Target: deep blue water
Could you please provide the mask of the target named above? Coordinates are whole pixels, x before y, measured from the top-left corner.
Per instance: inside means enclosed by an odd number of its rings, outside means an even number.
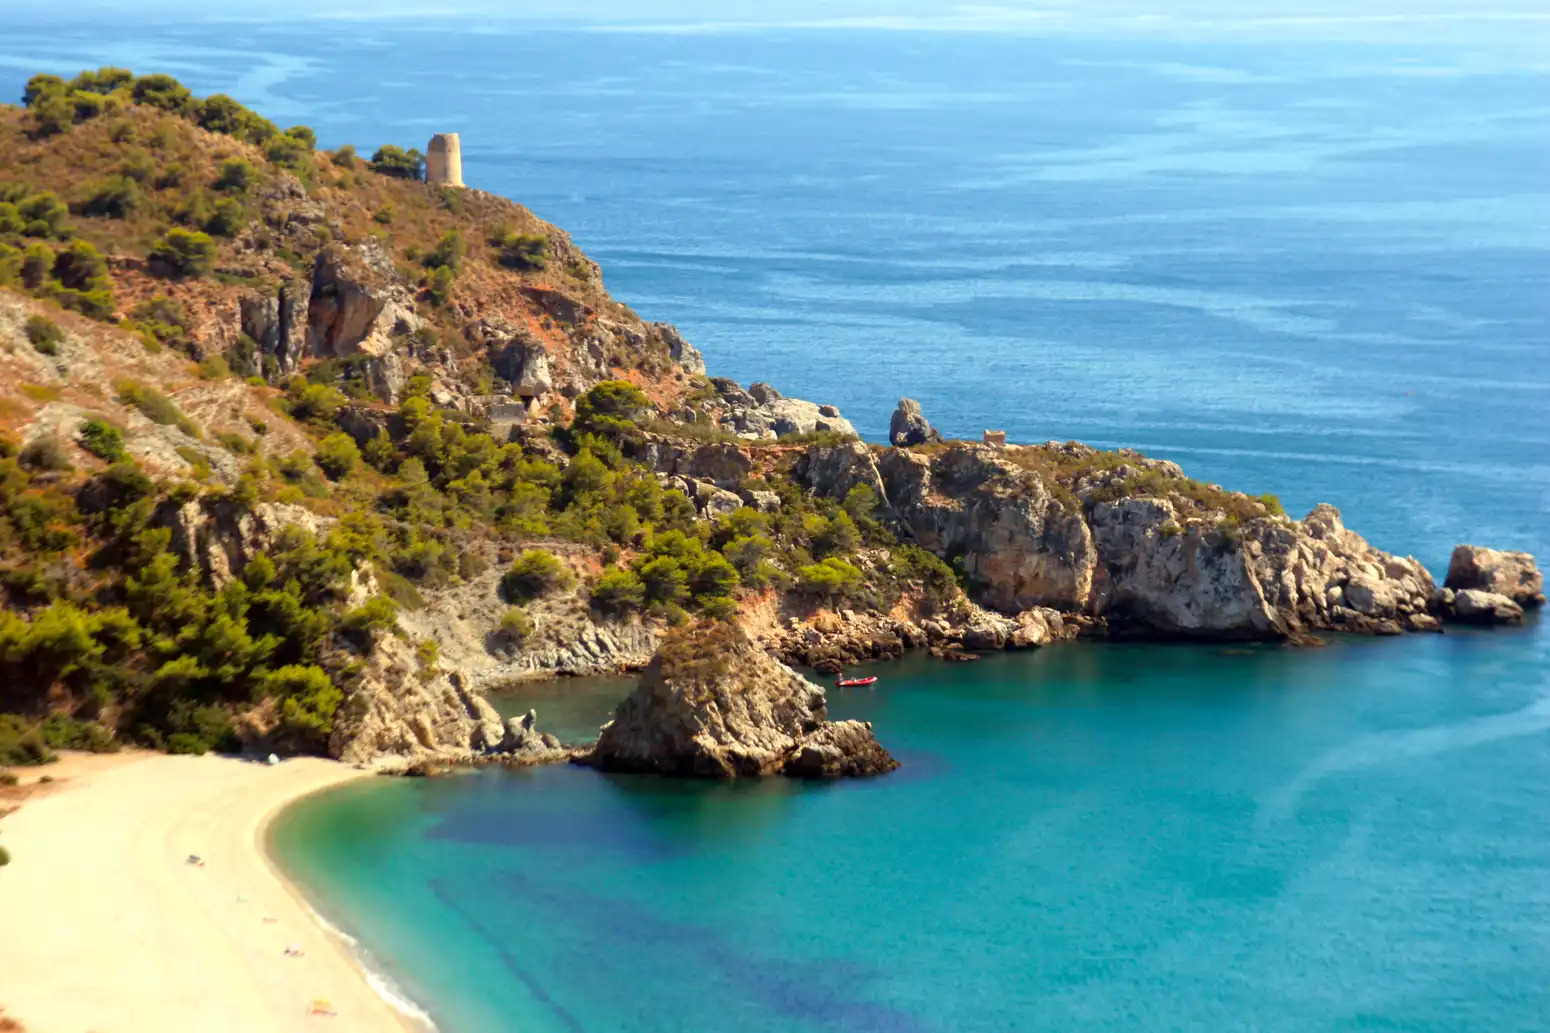
[[[600,259],[613,292],[647,317],[678,322],[717,372],[838,405],[875,439],[899,394],[915,395],[945,431],[1137,446],[1236,489],[1279,492],[1294,513],[1328,499],[1377,544],[1441,568],[1456,541],[1550,552],[1550,61],[1532,45],[1365,42],[1157,42],[898,32],[594,33],[499,27],[453,33],[407,22],[267,27],[22,26],[0,43],[0,93],[18,93],[28,71],[108,62],[175,72],[200,91],[226,90],[281,121],[313,124],[323,143],[422,145],[432,131],[460,131],[470,183],[524,201]],[[837,699],[836,711],[869,718],[906,767],[877,783],[698,787],[568,769],[354,786],[295,809],[276,830],[281,859],[327,914],[352,931],[450,1033],[525,1031],[1543,1030],[1550,1026],[1550,676],[1550,638],[1541,622],[1523,631],[1346,643],[1315,651],[1074,647],[950,668],[915,662],[887,669],[880,692]]]

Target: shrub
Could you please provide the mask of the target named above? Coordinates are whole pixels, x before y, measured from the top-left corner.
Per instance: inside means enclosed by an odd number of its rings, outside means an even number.
[[[208,234],[175,227],[166,232],[152,249],[149,258],[167,274],[174,277],[197,277],[206,275],[213,270],[216,253],[216,244]]]
[[[87,197],[79,206],[80,214],[123,219],[132,213],[142,200],[139,184],[132,178],[122,175],[114,175],[99,181],[90,187]]]
[[[499,263],[508,268],[527,271],[540,270],[547,266],[550,255],[550,241],[546,236],[539,234],[526,234],[511,232],[500,236],[496,243]]]
[[[649,400],[640,388],[629,382],[616,380],[599,383],[577,399],[573,427],[577,431],[595,434],[616,442],[638,438],[640,434],[639,422],[650,409]]]
[[[167,738],[166,747],[168,753],[176,755],[189,755],[202,756],[207,753],[209,748],[204,739],[194,732],[177,732]]]
[[[68,206],[56,195],[47,191],[26,196],[16,202],[18,212],[24,223],[24,234],[31,237],[48,238],[58,238],[64,236],[63,221],[68,212]]]
[[[257,168],[251,162],[239,157],[226,159],[220,166],[217,177],[213,184],[215,190],[238,193],[247,191],[256,183],[259,175]]]
[[[331,425],[337,412],[349,399],[337,389],[326,385],[310,384],[298,377],[292,379],[286,390],[291,406],[291,414],[295,419],[322,427]]]
[[[211,381],[226,379],[231,375],[230,367],[225,358],[219,354],[210,354],[200,361],[198,368],[200,379]]]
[[[32,76],[25,85],[22,100],[25,107],[32,107],[47,95],[63,93],[68,90],[68,86],[64,80],[58,76],[45,73],[39,73]]]
[[[331,161],[337,166],[347,169],[354,169],[358,161],[356,149],[353,145],[345,144],[335,150],[331,156]]]
[[[375,152],[371,160],[371,169],[377,173],[398,178],[417,180],[423,179],[425,162],[424,156],[418,151],[413,149],[407,150],[391,145],[384,145]]]
[[[498,626],[498,634],[503,641],[512,646],[519,646],[531,636],[534,630],[534,623],[520,607],[511,607],[503,613]]]
[[[574,582],[574,575],[568,566],[547,550],[533,549],[523,553],[503,576],[501,582],[501,592],[509,602],[525,602],[539,597],[552,591],[570,588]]]
[[[53,276],[64,288],[74,291],[88,291],[104,289],[109,286],[108,272],[106,259],[95,246],[84,240],[73,240],[55,256],[52,271]]]
[[[954,596],[958,587],[957,579],[952,567],[933,554],[917,546],[905,545],[894,550],[892,557],[893,573],[901,580],[919,585],[924,599],[934,607],[941,607]]]
[[[162,295],[156,295],[151,299],[138,305],[130,314],[129,320],[132,328],[140,332],[143,339],[148,337],[158,345],[170,346],[182,351],[188,351],[188,336],[187,315],[181,303]]]
[[[454,281],[454,273],[450,267],[442,266],[427,271],[422,277],[421,284],[429,301],[436,306],[445,306],[450,299]]]
[[[234,198],[223,198],[215,202],[211,216],[204,223],[204,230],[213,235],[230,238],[235,236],[247,224],[247,213],[242,203]]]
[[[360,453],[354,441],[349,435],[342,432],[337,432],[327,436],[321,441],[315,457],[316,463],[330,479],[338,481],[349,475],[360,461]]]
[[[57,437],[52,435],[43,435],[28,443],[21,451],[18,457],[23,466],[40,471],[64,472],[73,469],[67,449]]]
[[[34,315],[27,318],[25,325],[25,333],[29,341],[39,353],[50,356],[56,356],[65,337],[57,324],[45,317]]]
[[[41,95],[30,107],[31,131],[36,137],[49,137],[65,132],[75,124],[75,108],[67,94],[62,91],[50,91]]]
[[[290,130],[271,139],[266,146],[265,154],[270,161],[281,167],[300,172],[311,168],[312,146],[304,139],[292,135]]]
[[[396,626],[398,607],[391,598],[385,595],[378,595],[370,598],[359,607],[346,613],[341,621],[341,627],[348,631],[367,632],[388,631]]]
[[[180,114],[191,112],[195,102],[191,92],[173,77],[160,73],[139,78],[134,82],[132,97],[136,104],[154,107]]]
[[[232,98],[222,94],[215,94],[197,104],[195,119],[201,127],[210,131],[232,136],[256,145],[262,144],[278,133],[278,129],[268,120],[261,117]]]
[[[462,235],[454,228],[443,234],[434,248],[423,257],[422,261],[425,266],[432,269],[447,268],[456,271],[460,265],[466,253],[466,246]]]
[[[647,590],[639,575],[632,570],[616,568],[605,572],[591,589],[590,600],[592,606],[602,612],[617,615],[639,610],[644,604]]]
[[[267,674],[261,685],[262,695],[281,700],[282,732],[298,747],[321,748],[333,728],[334,717],[343,695],[323,669],[310,665],[287,665]]]
[[[175,426],[191,437],[199,437],[199,429],[176,405],[172,400],[155,389],[133,381],[126,380],[115,383],[117,396],[121,403],[134,407],[149,419],[158,424]]]
[[[124,462],[129,459],[122,432],[119,428],[105,420],[93,418],[87,421],[82,426],[79,435],[81,447],[88,452],[110,463]]]
[[[851,564],[832,556],[818,563],[799,567],[797,586],[800,591],[825,599],[832,599],[844,596],[858,589],[862,583],[861,571]]]

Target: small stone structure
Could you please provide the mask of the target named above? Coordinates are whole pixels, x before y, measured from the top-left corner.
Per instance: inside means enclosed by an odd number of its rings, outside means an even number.
[[[985,430],[983,433],[983,443],[994,447],[1005,448],[1007,441],[1007,436],[1005,431],[999,430]]]
[[[455,133],[438,133],[433,136],[428,144],[426,158],[426,183],[457,187],[463,187],[460,144],[459,136]]]

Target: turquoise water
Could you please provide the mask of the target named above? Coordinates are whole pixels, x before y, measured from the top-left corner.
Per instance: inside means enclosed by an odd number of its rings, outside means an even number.
[[[614,293],[649,318],[677,321],[718,372],[837,404],[874,440],[899,394],[915,395],[944,430],[1137,446],[1237,489],[1280,492],[1293,513],[1328,499],[1377,544],[1443,569],[1453,543],[1470,540],[1550,554],[1550,68],[1539,27],[1471,24],[1456,43],[1406,43],[1384,22],[1327,41],[1226,37],[1158,41],[917,32],[599,33],[484,24],[465,32],[411,21],[162,26],[13,21],[0,54],[0,92],[17,95],[28,72],[107,62],[173,71],[200,91],[227,90],[280,121],[312,124],[323,142],[420,144],[433,130],[461,131],[469,181],[527,202],[601,260]],[[596,1031],[1546,1030],[1550,1013],[1550,636],[1543,621],[1521,631],[1339,643],[1318,651],[1073,646],[953,668],[914,661],[883,668],[879,692],[836,695],[837,714],[869,718],[905,768],[864,784],[708,786],[609,777],[571,768],[353,786],[297,807],[275,829],[281,863],[449,1033]],[[606,691],[561,682],[573,699],[512,698],[579,734],[606,709]]]
[[[293,808],[275,830],[280,863],[451,1031],[697,1030],[800,1031],[1184,1030],[1543,1030],[1550,1010],[1550,843],[1542,833],[1550,792],[1545,637],[1536,630],[1339,644],[1317,651],[1133,647],[1057,649],[954,667],[915,661],[883,666],[879,692],[835,694],[836,713],[869,719],[906,766],[895,776],[866,783],[708,786],[563,768],[357,785]]]

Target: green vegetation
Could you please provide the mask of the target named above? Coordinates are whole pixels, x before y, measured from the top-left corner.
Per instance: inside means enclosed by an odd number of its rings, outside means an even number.
[[[519,647],[530,638],[534,630],[534,625],[530,617],[519,607],[513,606],[503,613],[498,628],[497,633],[504,643],[513,648]]]
[[[524,271],[536,271],[546,267],[552,254],[549,238],[540,234],[525,234],[508,230],[503,227],[491,236],[491,244],[496,249],[498,261],[507,268]]]
[[[57,324],[45,317],[34,315],[27,318],[24,330],[29,341],[40,354],[51,356],[57,355],[65,336]]]
[[[153,247],[150,253],[151,261],[166,275],[176,278],[194,278],[207,275],[213,270],[217,247],[209,234],[180,227],[173,227],[167,231]]]
[[[165,346],[187,353],[191,351],[188,338],[187,316],[181,303],[161,295],[155,295],[151,300],[140,304],[130,313],[127,328],[138,332],[149,350],[156,351]]]
[[[200,437],[199,429],[168,397],[151,387],[129,380],[122,380],[113,385],[122,404],[131,405],[152,421],[160,425],[174,426],[191,437]]]
[[[424,178],[425,162],[424,156],[416,149],[407,150],[391,145],[385,145],[375,152],[370,163],[371,170],[380,174],[402,179],[420,180]]]
[[[503,576],[501,582],[501,593],[507,601],[515,603],[526,602],[554,592],[570,588],[574,583],[574,576],[569,567],[547,550],[533,549],[523,553]]]
[[[93,418],[85,422],[79,432],[79,441],[84,450],[110,463],[126,462],[130,457],[125,447],[121,429],[105,420]]]

